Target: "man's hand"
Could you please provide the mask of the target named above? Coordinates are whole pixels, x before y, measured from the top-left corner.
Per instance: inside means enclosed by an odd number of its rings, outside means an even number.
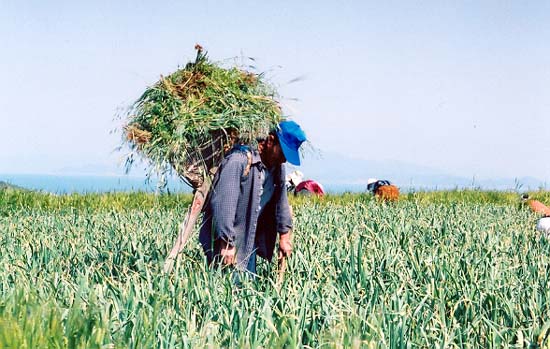
[[[278,258],[280,259],[284,257],[290,257],[292,250],[292,232],[290,231],[286,233],[281,235],[279,235],[279,249]]]
[[[220,253],[224,265],[229,266],[235,264],[235,260],[236,248],[233,246],[226,243],[228,242],[222,241],[221,244],[221,249]]]

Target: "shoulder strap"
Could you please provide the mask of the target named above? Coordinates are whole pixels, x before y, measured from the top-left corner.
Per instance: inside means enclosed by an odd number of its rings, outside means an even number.
[[[252,153],[249,145],[241,144],[237,144],[232,148],[240,151],[245,152],[247,159],[247,164],[243,172],[243,176],[248,176],[251,167],[252,161]]]
[[[245,168],[244,173],[243,171],[243,176],[248,176],[249,173],[251,168],[252,160],[252,155],[250,151],[248,150],[246,151],[247,161],[247,165]]]

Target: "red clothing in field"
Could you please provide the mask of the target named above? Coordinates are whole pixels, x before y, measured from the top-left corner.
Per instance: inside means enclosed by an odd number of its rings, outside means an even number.
[[[321,185],[313,180],[306,180],[301,182],[297,185],[295,189],[295,193],[299,193],[304,190],[309,192],[320,196],[324,195],[324,191]]]
[[[540,214],[544,215],[542,216],[550,217],[550,208],[545,205],[539,201],[531,199],[527,201],[529,206],[533,212]]]
[[[397,201],[399,197],[399,190],[397,186],[389,184],[391,185],[383,185],[377,188],[374,192],[375,197],[382,200],[387,201]]]

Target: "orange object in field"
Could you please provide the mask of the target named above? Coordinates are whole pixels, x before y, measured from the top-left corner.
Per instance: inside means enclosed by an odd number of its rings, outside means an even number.
[[[530,199],[526,201],[529,207],[530,207],[533,212],[544,215],[545,216],[550,216],[550,207],[548,207],[539,201],[537,200]]]
[[[378,187],[374,192],[375,197],[380,200],[387,201],[391,201],[393,202],[398,200],[399,194],[399,188],[394,185],[383,185],[379,187]]]

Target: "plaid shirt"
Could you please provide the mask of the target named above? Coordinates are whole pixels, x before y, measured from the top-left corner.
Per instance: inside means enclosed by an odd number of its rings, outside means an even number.
[[[273,170],[273,194],[270,200],[260,212],[260,204],[263,182],[262,171],[267,171],[257,151],[252,151],[252,160],[249,174],[245,176],[244,171],[248,164],[246,151],[236,149],[227,155],[220,165],[214,178],[210,195],[204,210],[203,222],[201,227],[199,239],[210,263],[215,255],[219,254],[219,243],[221,238],[237,248],[236,256],[237,268],[245,269],[248,262],[248,258],[255,249],[258,255],[266,259],[271,260],[274,250],[277,233],[285,233],[292,229],[292,222],[285,185],[285,171],[284,164]]]

